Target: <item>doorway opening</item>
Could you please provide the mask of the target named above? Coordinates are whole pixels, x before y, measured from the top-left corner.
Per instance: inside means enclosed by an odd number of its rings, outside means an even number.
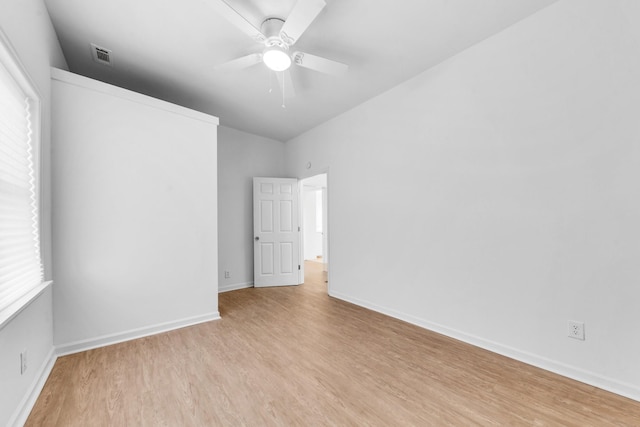
[[[322,173],[301,180],[299,186],[301,206],[301,242],[300,246],[302,258],[309,272],[321,272],[323,282],[327,284],[327,293],[328,291],[329,251],[328,190],[328,184],[327,173]],[[304,268],[301,273],[304,280],[305,276]]]

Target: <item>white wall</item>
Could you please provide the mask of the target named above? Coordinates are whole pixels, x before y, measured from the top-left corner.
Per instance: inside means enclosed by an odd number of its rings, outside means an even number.
[[[218,150],[218,184],[219,272],[219,290],[225,291],[253,286],[253,214],[252,177],[284,177],[284,143],[222,126],[219,129]],[[224,271],[230,271],[231,278],[224,278]]]
[[[9,425],[15,421],[18,425],[23,422],[47,376],[53,360],[52,307],[52,295],[50,287],[5,326],[0,329],[0,425]],[[50,65],[66,69],[66,63],[45,7],[42,0],[1,0],[0,5],[0,27],[11,43],[40,94],[42,102],[42,123],[41,172],[42,176],[41,201],[41,236],[46,277],[50,280],[50,176],[49,161],[50,139]],[[28,350],[28,369],[24,375],[20,375],[20,352],[24,349]]]
[[[288,174],[307,177],[306,162],[321,170],[330,167],[331,294],[640,400],[640,341],[626,326],[640,325],[640,197],[640,131],[637,108],[640,103],[640,1],[563,0],[440,65],[287,143]],[[567,319],[586,321],[587,340],[583,342],[567,338]]]
[[[76,351],[219,317],[217,302],[217,118],[213,117],[69,73],[54,70],[53,92],[53,247],[56,284],[54,288],[54,341],[60,353]]]

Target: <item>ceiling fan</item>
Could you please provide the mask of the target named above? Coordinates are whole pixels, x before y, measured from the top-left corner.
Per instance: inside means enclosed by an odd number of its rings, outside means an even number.
[[[212,7],[221,15],[257,42],[264,46],[261,53],[253,53],[235,59],[215,67],[216,70],[225,71],[233,71],[247,68],[262,62],[270,69],[276,72],[278,80],[284,91],[285,86],[290,87],[289,96],[293,96],[293,86],[289,70],[292,64],[305,68],[329,74],[338,75],[346,72],[349,68],[345,64],[300,51],[290,52],[291,48],[298,40],[326,5],[325,0],[299,0],[286,20],[273,17],[266,18],[258,29],[223,0],[209,0]]]

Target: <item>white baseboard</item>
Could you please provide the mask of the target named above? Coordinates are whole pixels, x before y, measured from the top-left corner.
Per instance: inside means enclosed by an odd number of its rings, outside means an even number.
[[[221,319],[218,311],[188,318],[135,329],[119,333],[106,335],[94,338],[58,345],[56,347],[56,352],[57,356],[62,356],[106,346],[144,337],[206,322]]]
[[[23,400],[22,400],[13,416],[9,421],[8,426],[14,426],[18,427],[24,425],[40,394],[53,368],[57,357],[53,346],[50,351]]]
[[[406,322],[441,334],[490,351],[575,380],[640,402],[640,388],[634,385],[626,383],[540,356],[523,351],[453,329],[404,313],[336,292],[330,292],[330,296],[389,316]]]
[[[221,286],[219,288],[219,293],[222,293],[236,290],[254,287],[254,282],[252,281],[250,282],[238,283]]]

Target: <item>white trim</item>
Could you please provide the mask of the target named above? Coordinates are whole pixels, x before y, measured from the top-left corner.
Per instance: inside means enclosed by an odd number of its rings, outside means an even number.
[[[4,309],[0,311],[0,330],[4,328],[7,324],[41,295],[47,287],[48,287],[54,282],[50,281],[46,281],[37,286],[29,291],[17,300],[12,303]]]
[[[212,124],[219,125],[219,119],[214,116],[184,107],[155,98],[135,92],[85,77],[69,72],[55,68],[51,68],[51,78],[60,82],[80,87],[123,99],[136,103],[149,106],[197,120]]]
[[[63,356],[119,343],[178,329],[206,322],[221,319],[218,311],[183,319],[135,329],[129,331],[118,333],[105,335],[100,337],[93,338],[60,345],[56,345],[56,352],[57,356]]]
[[[32,410],[54,366],[57,359],[54,346],[53,346],[33,382],[11,418],[9,419],[8,426],[23,426]]]
[[[404,313],[336,292],[329,292],[330,296],[371,310],[441,334],[490,351],[566,377],[640,402],[640,388],[634,385],[626,383],[556,361],[495,342],[472,335]]]
[[[220,286],[218,292],[221,293],[237,290],[254,287],[254,283],[255,282],[251,281],[249,282],[239,283],[224,285],[225,286]]]

